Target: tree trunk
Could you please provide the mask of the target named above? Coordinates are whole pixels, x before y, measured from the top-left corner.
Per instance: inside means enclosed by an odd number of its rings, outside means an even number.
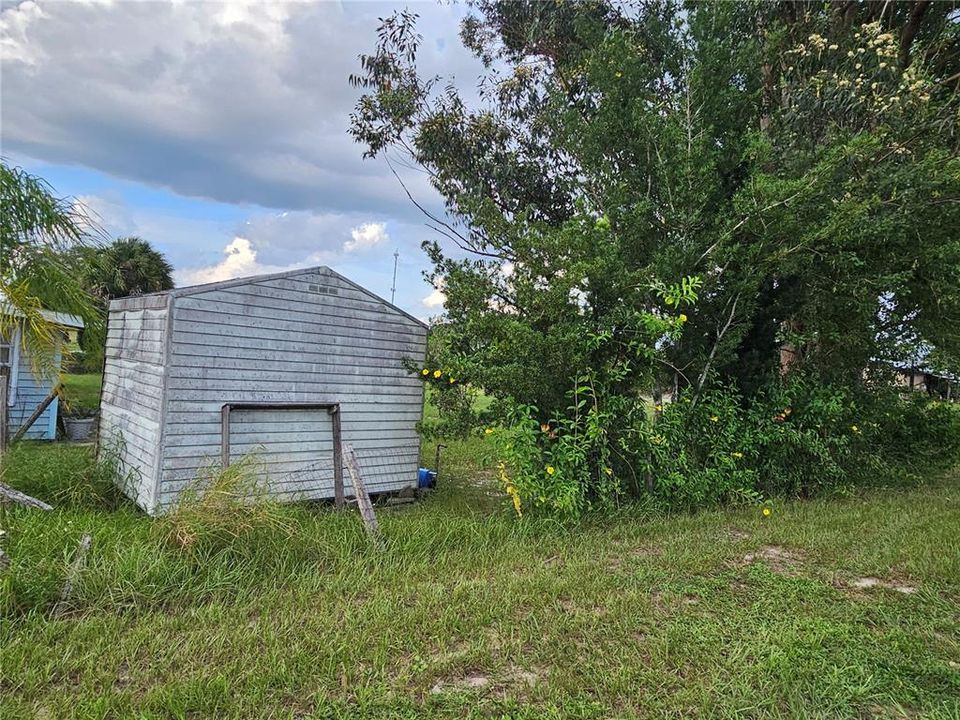
[[[899,51],[899,61],[901,69],[904,70],[911,64],[911,51],[913,42],[922,22],[923,18],[931,3],[931,0],[915,0],[908,19],[901,32],[900,46]]]

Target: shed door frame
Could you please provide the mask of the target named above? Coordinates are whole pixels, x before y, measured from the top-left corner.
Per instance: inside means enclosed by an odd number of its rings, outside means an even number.
[[[232,410],[324,410],[331,416],[332,422],[335,504],[338,508],[344,506],[344,489],[342,469],[342,455],[340,409],[340,403],[320,403],[298,402],[283,403],[263,402],[228,402],[221,407],[221,459],[223,470],[230,466],[230,416]]]

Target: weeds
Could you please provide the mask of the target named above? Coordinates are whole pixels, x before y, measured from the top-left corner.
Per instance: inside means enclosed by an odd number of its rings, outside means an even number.
[[[261,475],[261,463],[255,455],[248,455],[225,468],[211,465],[202,469],[196,481],[180,494],[176,506],[157,521],[156,531],[165,544],[191,553],[208,553],[218,551],[237,543],[289,541],[296,529],[291,513],[279,503],[270,498],[267,488],[258,479]]]

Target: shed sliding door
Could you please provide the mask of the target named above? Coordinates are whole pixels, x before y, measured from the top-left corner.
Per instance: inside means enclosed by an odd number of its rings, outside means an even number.
[[[333,497],[334,491],[334,457],[333,420],[326,410],[318,409],[237,408],[232,411],[229,418],[229,448],[230,466],[236,465],[245,458],[256,478],[273,495],[288,499],[312,499]]]

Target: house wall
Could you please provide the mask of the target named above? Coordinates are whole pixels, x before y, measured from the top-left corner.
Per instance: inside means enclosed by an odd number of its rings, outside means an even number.
[[[56,382],[55,378],[39,378],[34,375],[30,366],[29,354],[21,348],[18,352],[18,370],[15,377],[16,385],[14,404],[8,406],[8,414],[9,432],[12,436],[32,414],[37,407],[49,394]],[[23,437],[28,439],[51,440],[56,439],[56,422],[58,410],[58,399],[54,399]],[[61,354],[57,352],[54,363],[59,367]]]
[[[166,295],[150,295],[116,300],[110,304],[105,352],[105,362],[100,414],[100,456],[115,455],[120,462],[124,483],[130,496],[144,509],[153,513],[156,502],[156,486],[162,430],[162,415],[166,346],[168,334],[168,308],[170,297]]]
[[[422,413],[423,383],[403,366],[404,359],[422,362],[426,347],[426,328],[334,273],[323,269],[293,276],[253,279],[246,283],[174,296],[166,417],[159,498],[161,508],[170,505],[203,468],[218,465],[221,451],[221,407],[228,402],[340,402],[343,443],[353,445],[371,493],[415,486],[419,447],[416,425]],[[333,497],[332,452],[305,471],[302,459],[281,449],[312,442],[320,454],[331,446],[325,435],[330,424],[321,414],[311,418],[298,417],[298,412],[243,417],[243,442],[253,451],[281,499],[311,499]],[[350,493],[348,472],[344,480]]]

